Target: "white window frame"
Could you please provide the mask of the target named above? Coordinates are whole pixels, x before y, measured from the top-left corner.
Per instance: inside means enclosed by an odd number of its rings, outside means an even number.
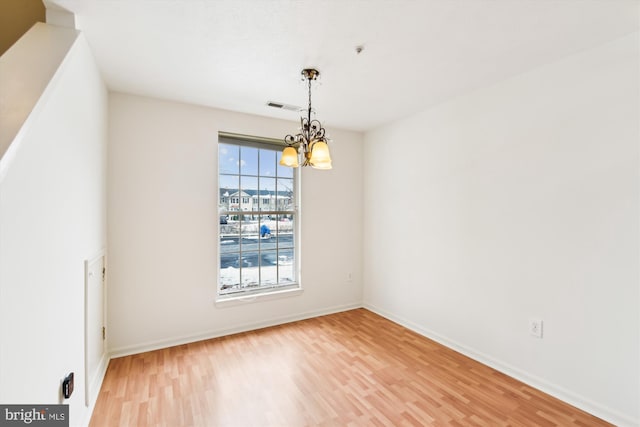
[[[217,244],[218,248],[217,267],[216,303],[243,302],[249,302],[261,299],[296,294],[302,292],[301,279],[301,266],[300,231],[301,227],[300,202],[300,170],[296,167],[293,171],[293,210],[287,211],[277,210],[252,210],[241,213],[248,216],[269,215],[291,215],[293,219],[293,248],[294,258],[293,262],[294,274],[294,281],[270,286],[240,289],[233,292],[221,293],[221,241],[220,236],[222,224],[219,224],[219,217],[226,215],[229,219],[233,214],[238,215],[238,210],[231,207],[225,210],[220,210],[215,218],[217,223]],[[218,143],[223,143],[249,147],[273,149],[280,152],[284,146],[283,141],[274,139],[223,132],[219,132]],[[217,175],[217,194],[219,199],[220,191],[220,169],[218,160]],[[238,198],[242,199],[242,188],[239,188]],[[242,260],[242,251],[240,250],[240,259]],[[257,198],[262,198],[258,193]],[[242,264],[238,268],[243,269]]]

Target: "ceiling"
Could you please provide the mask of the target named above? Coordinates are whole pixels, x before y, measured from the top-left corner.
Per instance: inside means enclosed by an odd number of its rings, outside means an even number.
[[[315,67],[321,71],[320,81],[313,89],[313,106],[324,126],[364,131],[433,106],[455,97],[639,30],[639,0],[239,0],[48,0],[54,4],[75,13],[77,26],[84,32],[109,88],[113,90],[272,117],[297,120],[300,115],[295,111],[282,111],[265,105],[270,101],[306,107],[306,87],[300,78],[301,68]],[[357,45],[364,48],[360,54],[355,53]]]

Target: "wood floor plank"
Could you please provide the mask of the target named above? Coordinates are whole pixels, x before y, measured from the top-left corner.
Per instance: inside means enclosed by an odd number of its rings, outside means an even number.
[[[514,426],[609,426],[605,422],[364,309],[359,309],[332,315],[111,360],[95,407],[90,427],[104,427],[261,426]]]

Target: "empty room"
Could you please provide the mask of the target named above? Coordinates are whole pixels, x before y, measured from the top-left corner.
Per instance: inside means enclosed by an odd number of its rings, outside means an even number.
[[[640,0],[1,0],[0,5],[0,425],[113,426],[640,426]]]

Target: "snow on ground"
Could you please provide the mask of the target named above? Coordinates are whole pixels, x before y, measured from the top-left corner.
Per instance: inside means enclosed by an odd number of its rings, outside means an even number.
[[[220,270],[220,281],[221,293],[223,294],[236,292],[241,289],[245,289],[265,287],[272,287],[278,283],[278,272],[280,275],[280,285],[294,283],[295,279],[293,276],[293,264],[289,261],[284,260],[278,265],[257,267],[243,267],[242,270],[238,268],[228,267]]]
[[[222,294],[233,293],[241,289],[247,289],[265,287],[272,287],[277,284],[286,285],[295,282],[293,262],[283,255],[278,261],[278,265],[248,266],[244,266],[240,269],[231,266],[220,269],[220,288]],[[227,237],[235,237],[241,234],[243,239],[260,239],[259,230],[261,224],[265,224],[271,229],[271,236],[291,234],[293,230],[293,221],[285,220],[270,220],[262,221],[253,220],[249,221],[231,221],[227,224],[220,225],[221,245],[235,243]]]

